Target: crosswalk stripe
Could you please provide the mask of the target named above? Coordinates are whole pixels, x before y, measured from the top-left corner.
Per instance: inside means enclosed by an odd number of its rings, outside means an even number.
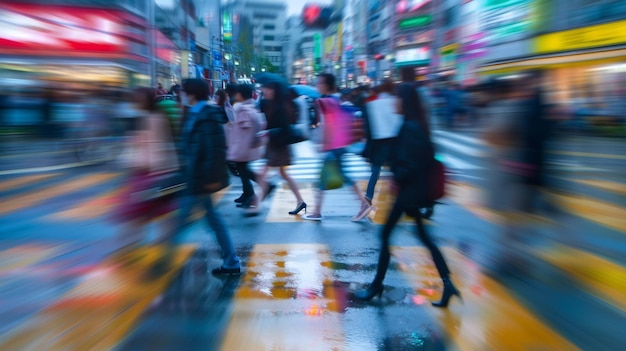
[[[575,278],[578,282],[582,282],[587,289],[614,306],[626,312],[626,268],[608,260],[581,250],[555,243],[554,247],[534,250],[533,254],[561,269]]]
[[[622,233],[626,233],[626,209],[622,207],[606,202],[585,197],[578,195],[568,195],[553,193],[549,193],[554,200],[563,208],[572,214],[598,224],[618,231]]]
[[[0,204],[0,215],[4,215],[23,209],[50,199],[57,196],[81,189],[87,188],[112,179],[120,175],[116,173],[97,173],[83,176],[75,180],[46,188],[30,192],[26,194],[20,194],[12,196],[4,200]]]
[[[442,252],[448,261],[464,300],[461,306],[454,297],[446,311],[429,309],[430,313],[438,318],[443,328],[458,350],[579,350],[576,346],[552,329],[513,297],[505,287],[481,273],[479,267],[472,261],[456,250],[445,247]],[[413,303],[420,305],[440,300],[441,289],[438,275],[430,257],[428,250],[422,247],[404,247],[392,247],[393,258],[399,262],[398,267],[416,290],[412,299]],[[452,315],[461,317],[450,318]]]
[[[27,244],[18,246],[5,250],[0,251],[0,275],[7,273],[9,271],[28,266],[34,263],[54,256],[66,249],[67,245],[59,245],[55,246],[47,245]]]
[[[50,215],[49,218],[55,220],[79,220],[94,219],[105,215],[115,208],[119,201],[118,199],[124,189],[117,189],[112,191],[111,191],[68,209]]]
[[[166,289],[176,273],[195,249],[194,245],[182,246],[173,264],[173,268],[163,275],[153,280],[142,278],[148,266],[162,254],[157,248],[141,249],[145,256],[139,263],[122,269],[113,259],[105,261],[88,274],[82,282],[54,303],[10,332],[0,340],[0,349],[5,350],[110,350],[115,348],[137,321],[153,299]]]
[[[622,160],[626,160],[626,155],[610,154],[586,152],[568,151],[562,150],[553,150],[548,152],[552,154],[581,157],[598,158],[613,159]]]
[[[487,144],[485,141],[477,138],[450,132],[448,131],[436,130],[438,131],[434,131],[434,133],[449,138],[460,140],[460,141],[470,143],[479,146],[486,146]]]
[[[626,196],[626,184],[622,183],[593,179],[566,179],[577,183],[586,185],[594,187],[599,189],[616,193]]]
[[[303,221],[300,216],[289,215],[288,212],[293,210],[296,206],[296,198],[288,187],[278,187],[270,201],[270,205],[265,221],[267,223],[272,222],[281,223],[298,222]],[[315,195],[315,189],[308,187],[304,188],[302,186],[299,190],[304,200],[308,205],[308,212],[313,210]],[[302,211],[301,215],[305,213]]]
[[[559,244],[552,249],[534,249],[529,252],[559,268],[582,284],[588,291],[597,294],[610,303],[626,311],[625,294],[626,270],[620,266],[594,254],[575,249],[571,247]],[[572,195],[551,194],[567,210],[572,214],[622,232],[626,232],[626,209],[595,200]],[[481,219],[494,223],[502,223],[503,217],[495,212],[488,209],[480,204],[481,193],[479,189],[459,183],[451,184],[450,197]],[[532,214],[526,218],[536,223],[553,223],[550,219]]]
[[[480,169],[484,168],[484,167],[464,161],[448,153],[441,153],[442,160],[445,166],[450,169]]]
[[[0,182],[0,191],[5,191],[10,190],[34,183],[44,181],[56,177],[60,175],[58,172],[54,174],[45,174],[25,176]]]
[[[487,154],[485,151],[469,146],[454,142],[450,140],[439,137],[436,137],[434,141],[435,143],[444,147],[449,150],[457,152],[473,157],[483,157]]]
[[[231,317],[220,349],[225,351],[236,350],[338,350],[345,347],[341,314],[341,308],[334,282],[330,254],[327,245],[315,244],[257,244],[249,256],[245,275],[235,293]]]

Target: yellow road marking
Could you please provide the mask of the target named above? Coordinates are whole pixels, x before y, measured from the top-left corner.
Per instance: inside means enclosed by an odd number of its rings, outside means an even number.
[[[594,187],[599,189],[617,193],[622,195],[626,195],[626,184],[621,183],[617,182],[598,180],[588,179],[567,179],[577,183],[586,185]]]
[[[326,246],[318,244],[285,244],[271,245],[257,244],[249,257],[246,272],[235,294],[233,310],[221,350],[339,350],[345,347],[338,302],[334,286],[330,255]]]
[[[69,209],[51,215],[50,219],[65,220],[92,219],[100,217],[105,215],[115,208],[115,207],[119,202],[119,197],[124,190],[122,189],[116,189],[118,190],[111,191],[87,201]]]
[[[513,351],[538,350],[578,350],[577,347],[553,330],[507,292],[503,286],[481,273],[477,265],[456,250],[444,248],[444,252],[453,273],[453,278],[463,297],[464,304],[460,304],[454,297],[447,309],[441,310],[429,307],[429,311],[438,318],[448,336],[454,343],[457,349],[464,351],[483,350],[509,350]],[[393,257],[399,261],[399,267],[415,288],[414,304],[424,304],[439,300],[441,295],[441,286],[439,278],[428,251],[421,247],[392,247]]]
[[[480,189],[462,182],[450,182],[447,186],[447,197],[464,207],[478,217],[486,221],[496,224],[502,224],[505,220],[505,216],[500,212],[492,210],[484,205],[484,192]],[[554,221],[548,218],[539,215],[527,213],[517,215],[519,220],[532,224],[554,224]]]
[[[119,175],[116,173],[107,173],[103,174],[97,174],[87,175],[75,180],[43,189],[37,190],[24,195],[22,194],[15,195],[5,199],[0,204],[0,215],[4,215],[36,204],[44,201],[56,196],[92,186],[96,184],[104,182],[114,178]]]
[[[85,281],[65,295],[59,300],[2,338],[0,342],[0,349],[5,350],[112,350],[130,330],[150,303],[167,287],[177,271],[184,263],[194,250],[194,246],[188,245],[182,247],[173,264],[173,268],[162,276],[153,280],[142,277],[150,263],[159,258],[160,252],[157,248],[144,249],[145,256],[143,260],[133,266],[121,268],[112,260],[108,260],[88,275]]]
[[[587,152],[565,151],[553,150],[555,151],[548,151],[553,154],[572,156],[585,157],[600,158],[611,159],[626,160],[626,155],[611,154],[595,153]]]
[[[27,244],[11,248],[0,252],[0,274],[3,274],[9,271],[32,265],[32,264],[52,257],[60,252],[66,245],[51,246],[45,245]]]
[[[19,187],[48,179],[59,176],[61,174],[57,173],[55,174],[49,174],[33,175],[21,177],[0,182],[0,191],[12,190]]]
[[[616,205],[601,201],[576,195],[565,195],[553,193],[549,193],[551,196],[562,208],[575,215],[609,228],[614,229],[622,233],[626,233],[626,209]]]
[[[558,250],[544,250],[532,252],[537,256],[561,269],[581,283],[589,290],[619,308],[626,310],[626,270],[620,266],[595,255],[558,244]],[[551,194],[558,203],[571,213],[589,220],[622,232],[626,232],[626,210],[614,205],[578,196],[568,195]],[[454,200],[462,205],[481,218],[494,223],[500,221],[501,217],[494,212],[486,209],[477,204],[480,198],[478,189],[455,183],[456,190],[452,191]]]
[[[557,245],[552,249],[546,249],[536,250],[534,253],[541,258],[566,272],[584,285],[589,290],[604,300],[623,311],[626,311],[626,269],[618,264],[592,254],[576,249],[562,245]]]

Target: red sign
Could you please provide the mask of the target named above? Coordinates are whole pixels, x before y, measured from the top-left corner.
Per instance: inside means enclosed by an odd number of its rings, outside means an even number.
[[[158,58],[168,63],[174,63],[176,58],[176,51],[178,50],[176,45],[168,38],[157,29],[153,29],[155,33],[156,39],[156,53]]]
[[[109,53],[124,54],[129,52],[127,39],[122,36],[126,31],[123,18],[126,17],[126,13],[119,11],[85,8],[41,5],[37,4],[12,4],[0,3],[0,17],[3,23],[0,32],[0,53],[52,55],[51,54],[70,56],[110,56]],[[91,53],[91,55],[82,55],[86,53]]]

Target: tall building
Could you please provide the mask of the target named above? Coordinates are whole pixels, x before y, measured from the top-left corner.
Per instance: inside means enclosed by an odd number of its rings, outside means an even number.
[[[165,86],[179,82],[183,79],[191,77],[195,78],[199,75],[195,64],[198,60],[195,34],[197,17],[195,2],[191,0],[145,0],[148,7],[148,17],[153,16],[155,51],[152,56],[155,61],[156,79]]]
[[[295,70],[294,69],[294,64],[298,55],[297,49],[304,29],[302,25],[302,21],[301,16],[297,15],[288,17],[286,24],[285,41],[283,48],[283,59],[284,67],[283,71],[289,82],[294,81]]]
[[[440,1],[428,0],[402,0],[397,2],[393,11],[393,25],[394,67],[396,71],[403,67],[411,67],[415,69],[417,74],[422,77],[432,71],[437,62],[433,60],[433,46],[435,38],[435,28],[442,24],[435,24],[435,17],[433,12],[434,6],[445,2],[444,0]]]
[[[258,72],[273,68],[284,71],[284,64],[283,45],[286,41],[285,32],[287,5],[285,1],[279,0],[236,0],[224,5],[224,11],[239,18],[248,18],[252,25],[253,36],[252,41],[252,48],[255,58],[251,68]],[[233,43],[236,47],[239,43]],[[245,54],[241,51],[240,55]]]
[[[222,87],[225,76],[223,71],[222,46],[222,28],[221,1],[197,0],[197,21],[195,34],[196,38],[197,56],[196,61],[202,77],[210,82],[214,90]]]
[[[394,33],[393,23],[395,6],[395,2],[391,1],[371,0],[368,9],[368,29],[367,33],[368,39],[367,43],[368,65],[368,76],[377,84],[384,78],[389,78],[392,74],[392,59],[394,50],[392,37]]]
[[[297,84],[313,84],[316,75],[322,72],[322,67],[321,63],[322,55],[323,31],[318,29],[304,29],[299,36],[300,38],[295,48],[295,60],[293,66],[293,74],[292,81]]]

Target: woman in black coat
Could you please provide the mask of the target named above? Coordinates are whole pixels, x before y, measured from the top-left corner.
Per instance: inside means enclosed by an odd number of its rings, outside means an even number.
[[[430,137],[430,131],[422,108],[420,99],[416,90],[413,85],[405,83],[400,85],[398,91],[399,95],[398,112],[404,116],[404,121],[392,153],[391,168],[397,188],[397,197],[381,233],[382,241],[376,276],[368,288],[355,293],[356,298],[362,300],[369,300],[375,296],[381,296],[383,291],[383,282],[389,265],[390,259],[389,239],[395,226],[404,213],[410,216],[414,217],[417,229],[417,235],[430,252],[443,282],[444,289],[441,301],[431,303],[437,307],[446,307],[451,297],[455,295],[460,297],[460,294],[449,278],[450,272],[443,256],[425,229],[422,218],[418,209],[433,205],[429,195],[430,176],[434,165],[434,149]]]

